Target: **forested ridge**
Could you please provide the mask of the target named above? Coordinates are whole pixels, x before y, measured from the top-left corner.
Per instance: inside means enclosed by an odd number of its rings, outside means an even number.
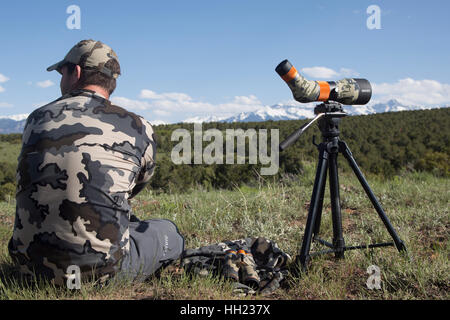
[[[450,108],[428,110],[393,112],[369,115],[344,117],[340,125],[340,138],[346,142],[363,172],[377,175],[388,178],[399,174],[404,170],[428,171],[438,176],[450,177]],[[244,164],[192,164],[174,164],[171,158],[171,153],[175,145],[179,144],[181,140],[171,141],[172,133],[177,129],[187,129],[193,138],[194,124],[181,124],[154,126],[157,143],[156,171],[149,187],[162,192],[179,192],[188,190],[193,187],[201,186],[207,189],[214,188],[231,188],[238,185],[273,179],[282,179],[302,173],[302,162],[317,162],[318,149],[312,143],[314,135],[318,144],[321,140],[320,132],[315,124],[306,131],[297,142],[279,154],[279,169],[277,174],[272,176],[260,176],[260,168],[268,166],[260,164],[249,164],[248,158]],[[292,132],[310,120],[222,123],[203,123],[202,128],[203,132],[214,127],[223,132],[225,152],[225,129],[254,129],[258,132],[265,128],[269,134],[272,129],[279,129],[279,142],[283,141]],[[15,187],[15,174],[17,158],[8,161],[0,160],[0,197],[12,193]],[[21,134],[0,135],[0,153],[12,153],[19,148]],[[348,170],[342,156],[339,156],[339,166],[344,170]],[[212,142],[203,141],[203,148]],[[194,155],[194,148],[192,143],[192,158]],[[246,151],[248,156],[248,141]]]
[[[449,145],[450,133],[450,108],[396,112],[359,116],[348,116],[340,122],[340,138],[347,143],[362,170],[385,177],[390,177],[404,170],[432,171],[435,175],[448,177],[450,173],[450,149]],[[183,128],[193,132],[194,124],[176,124],[172,125],[162,125],[155,127],[158,144],[158,165],[152,185],[155,189],[184,189],[196,184],[220,188],[226,188],[250,182],[257,178],[262,164],[252,165],[248,163],[237,165],[216,164],[210,165],[176,165],[171,162],[170,155],[173,148],[180,140],[171,141],[171,133],[178,128]],[[321,142],[321,133],[314,123],[301,137],[298,141],[280,154],[280,169],[274,178],[278,179],[287,174],[301,174],[303,161],[316,162],[318,154],[317,148],[312,144],[313,136],[316,136],[316,143]],[[286,137],[309,120],[294,120],[290,121],[245,122],[233,123],[206,123],[202,125],[203,132],[212,128],[217,128],[223,132],[227,129],[255,129],[258,133],[259,129],[279,129],[279,142],[283,141]],[[343,157],[340,157],[340,163],[344,164]],[[204,147],[211,142],[203,142]]]

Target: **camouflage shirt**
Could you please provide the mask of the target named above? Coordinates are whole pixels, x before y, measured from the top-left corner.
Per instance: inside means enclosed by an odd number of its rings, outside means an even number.
[[[73,264],[81,269],[82,279],[112,275],[118,271],[122,260],[129,250],[129,223],[131,210],[128,199],[140,191],[149,180],[153,172],[156,147],[152,126],[144,119],[115,105],[90,90],[79,90],[66,95],[51,103],[36,110],[28,118],[24,131],[22,149],[18,160],[17,181],[18,185],[16,197],[17,203],[13,236],[9,244],[10,255],[21,267],[22,272],[52,280],[56,284],[65,284],[67,268]]]

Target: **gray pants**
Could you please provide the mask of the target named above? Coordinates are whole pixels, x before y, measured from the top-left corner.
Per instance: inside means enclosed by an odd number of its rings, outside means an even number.
[[[173,261],[179,259],[184,249],[184,238],[179,232],[177,227],[172,221],[164,219],[152,219],[144,221],[136,221],[137,219],[131,221],[129,225],[130,237],[130,253],[124,259],[122,263],[122,273],[128,277],[138,281],[144,280]]]

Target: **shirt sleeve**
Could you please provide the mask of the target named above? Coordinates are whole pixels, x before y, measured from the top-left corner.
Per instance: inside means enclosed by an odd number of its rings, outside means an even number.
[[[150,180],[153,175],[155,166],[156,165],[155,161],[156,151],[156,141],[153,129],[149,123],[145,120],[146,128],[146,133],[149,140],[148,146],[145,150],[141,160],[141,168],[137,176],[136,184],[131,193],[130,198],[134,197],[136,195],[143,190],[145,186],[149,183]]]

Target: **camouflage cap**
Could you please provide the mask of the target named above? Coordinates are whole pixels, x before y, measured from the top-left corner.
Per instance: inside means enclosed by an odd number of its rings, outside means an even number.
[[[108,76],[116,79],[120,73],[113,73],[109,68],[105,67],[105,64],[112,59],[113,59],[119,62],[116,53],[107,45],[101,42],[90,39],[91,40],[83,40],[76,44],[67,54],[63,60],[47,68],[47,71],[51,71],[55,70],[59,71],[62,66],[67,63],[72,63],[78,65],[83,68],[87,67],[97,69]]]

